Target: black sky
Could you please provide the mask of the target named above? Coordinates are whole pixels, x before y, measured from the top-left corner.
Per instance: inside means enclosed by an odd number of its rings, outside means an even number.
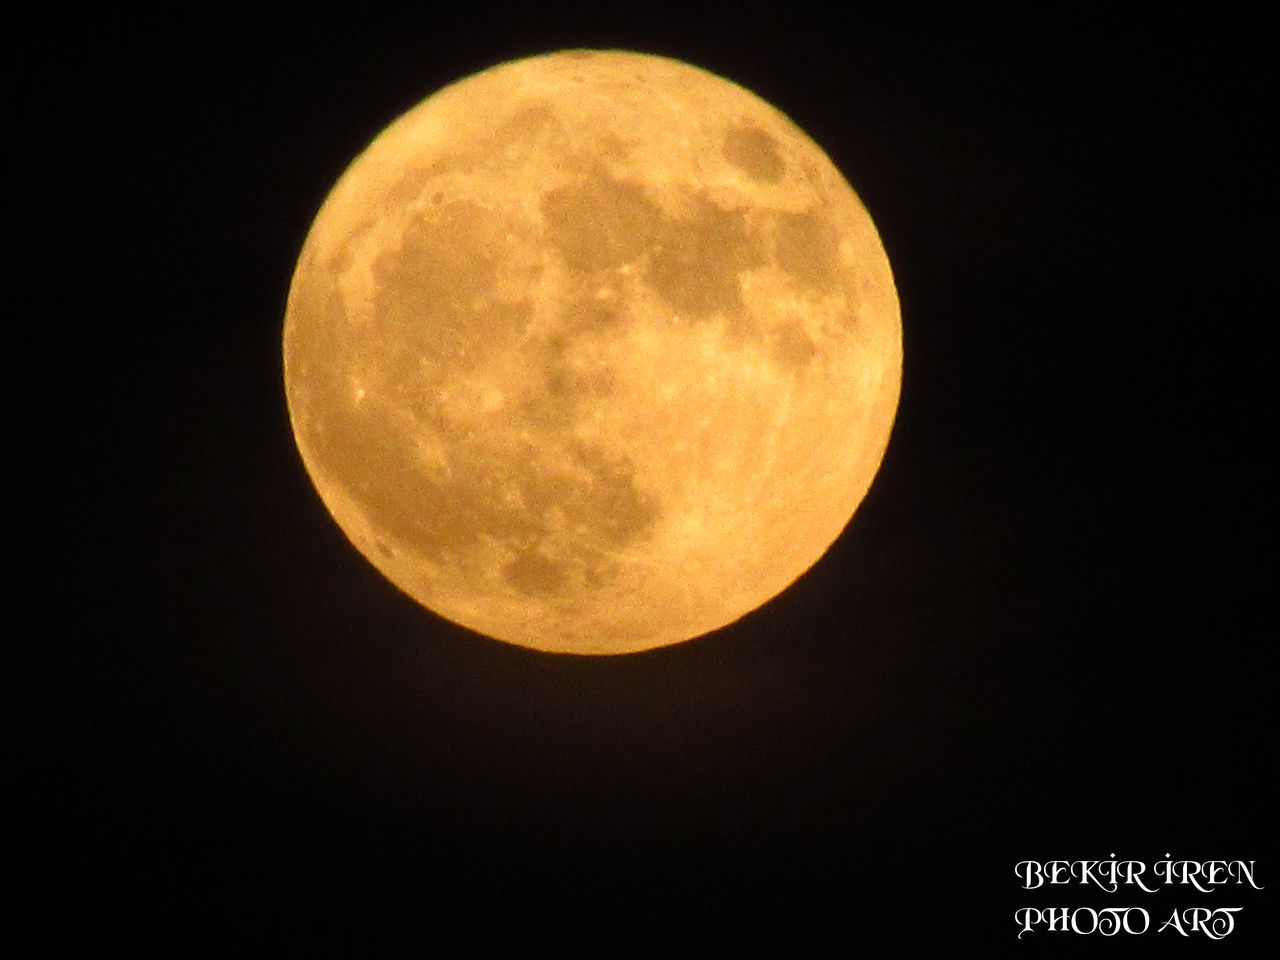
[[[11,401],[21,434],[17,646],[37,656],[18,688],[8,933],[23,955],[81,955],[89,945],[171,957],[233,945],[364,956],[467,942],[591,955],[846,956],[875,943],[1013,952],[1018,906],[1116,906],[1124,895],[1019,890],[1012,866],[1022,859],[1254,859],[1264,884],[1274,875],[1272,579],[1274,373],[1271,218],[1263,188],[1264,44],[1259,22],[1231,17],[920,22],[824,14],[807,4],[759,17],[740,7],[571,14],[545,7],[476,13],[164,21],[100,14],[22,38],[13,202],[36,254],[14,284],[34,295],[11,323],[37,336],[15,352]],[[480,639],[419,609],[365,564],[326,516],[294,451],[283,400],[279,338],[292,263],[324,194],[353,157],[393,117],[445,83],[505,59],[570,46],[621,47],[683,58],[735,80],[779,106],[828,151],[873,214],[896,272],[906,336],[904,395],[889,452],[871,495],[830,553],[788,593],[735,625],[696,642],[628,658],[557,658]],[[1271,892],[1147,896],[1153,915],[1181,905],[1245,905],[1226,953],[1275,942]],[[1102,944],[1125,951],[1182,947],[1167,934]],[[1056,935],[1058,949],[1096,950],[1099,938]]]

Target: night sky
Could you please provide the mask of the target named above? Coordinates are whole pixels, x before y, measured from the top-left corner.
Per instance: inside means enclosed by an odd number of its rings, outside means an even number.
[[[1208,946],[1155,930],[1175,906],[1244,906],[1218,952],[1235,956],[1275,941],[1274,716],[1274,474],[1262,462],[1275,437],[1274,260],[1263,178],[1264,41],[1259,23],[1226,16],[920,23],[727,6],[572,15],[535,5],[480,14],[266,18],[165,21],[101,14],[20,36],[12,201],[33,255],[12,280],[18,293],[10,398],[20,442],[14,630],[16,696],[4,932],[15,956],[76,955],[107,947],[172,958],[226,948],[363,956],[452,954],[446,943],[600,956],[848,956],[875,946],[976,949],[979,956]],[[293,444],[283,396],[280,339],[292,264],[325,193],[358,151],[391,120],[443,84],[504,60],[571,46],[635,49],[684,59],[743,84],[783,110],[827,150],[873,214],[895,272],[905,329],[904,392],[888,454],[871,493],[832,550],[788,592],[732,626],[693,642],[621,658],[556,657],[486,640],[423,611],[352,550],[315,495]],[[1013,866],[1024,859],[1107,859],[1255,859],[1261,891],[1022,891]],[[1154,930],[1140,938],[1018,932],[1018,907],[1145,905]]]

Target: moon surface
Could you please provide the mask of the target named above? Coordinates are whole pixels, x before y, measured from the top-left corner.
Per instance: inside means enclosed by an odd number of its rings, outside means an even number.
[[[567,51],[498,65],[441,90],[389,125],[345,172],[317,215],[295,269],[284,326],[284,388],[302,462],[327,508],[359,552],[405,593],[442,617],[500,641],[566,654],[620,654],[680,642],[728,625],[785,589],[816,562],[844,529],[874,478],[889,440],[901,382],[901,321],[890,266],[868,212],[827,156],[787,117],[742,87],[681,61],[628,52]]]

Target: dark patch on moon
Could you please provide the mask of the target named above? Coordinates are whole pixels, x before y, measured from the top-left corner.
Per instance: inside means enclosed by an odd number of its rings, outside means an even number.
[[[609,547],[620,548],[636,542],[658,519],[660,511],[652,498],[642,493],[636,486],[633,466],[626,459],[612,458],[599,448],[584,443],[575,443],[576,462],[586,469],[592,478],[585,487],[579,484],[566,512],[570,528],[582,524]]]
[[[839,259],[839,234],[828,218],[813,210],[801,213],[785,212],[778,214],[776,246],[777,265],[803,287],[819,292],[826,292],[834,285]]]
[[[569,585],[576,575],[588,580],[599,580],[603,569],[614,563],[607,553],[637,542],[655,525],[660,512],[653,500],[636,489],[632,466],[625,461],[611,459],[596,447],[574,442],[571,448],[576,469],[571,475],[537,470],[517,479],[528,517],[538,518],[538,529],[533,536],[506,537],[507,542],[519,550],[518,558],[503,569],[505,581],[513,588],[528,595],[553,595]],[[564,537],[544,519],[554,512],[569,535]],[[547,551],[556,559],[547,559]]]
[[[408,224],[399,249],[381,254],[373,265],[378,291],[374,320],[384,340],[394,382],[412,382],[422,358],[434,359],[455,370],[466,369],[514,342],[523,333],[533,310],[528,301],[507,302],[495,298],[494,288],[499,270],[503,268],[510,227],[505,218],[470,201],[454,201],[428,211]]]
[[[531,101],[501,122],[493,135],[494,144],[500,148],[510,145],[528,145],[540,136],[557,128],[559,124],[554,110],[550,104],[544,101]]]
[[[573,404],[582,399],[603,397],[615,392],[616,377],[608,367],[587,370],[577,369],[566,363],[560,363],[549,366],[546,371],[545,388],[550,397],[559,404]]]
[[[620,285],[607,274],[588,277],[583,283],[574,284],[560,311],[561,328],[569,335],[594,332],[617,326],[627,319],[618,306],[619,289]],[[605,297],[596,295],[602,289],[606,291]]]
[[[529,596],[536,596],[554,594],[564,589],[569,580],[568,572],[562,565],[533,550],[525,550],[515,559],[509,562],[503,567],[502,574],[504,581],[516,591]]]
[[[439,175],[439,171],[429,166],[407,167],[404,173],[389,191],[384,202],[384,206],[391,209],[399,209],[413,204],[424,191],[429,183]]]
[[[598,151],[601,156],[614,160],[624,160],[632,154],[633,148],[611,131],[600,137]]]
[[[655,501],[637,488],[632,465],[585,443],[564,439],[565,415],[540,425],[526,413],[523,423],[533,436],[524,440],[506,423],[487,431],[457,426],[440,413],[405,423],[403,405],[394,397],[371,392],[354,405],[344,375],[330,363],[296,389],[307,411],[316,411],[304,433],[315,441],[307,445],[320,464],[319,474],[339,482],[381,534],[374,547],[389,561],[401,546],[433,564],[463,568],[479,579],[485,575],[480,549],[487,540],[505,544],[517,558],[502,569],[506,584],[527,595],[552,596],[574,583],[600,579],[614,562],[607,554],[643,539],[661,514]],[[419,435],[435,434],[448,460],[447,467],[432,469],[420,458]],[[568,395],[580,394],[584,384],[565,382]]]
[[[700,192],[687,195],[688,214],[671,218],[646,196],[642,186],[597,171],[582,183],[553,189],[544,195],[540,205],[550,241],[584,290],[595,289],[611,270],[640,261],[647,284],[665,300],[682,321],[698,321],[720,316],[727,320],[734,335],[747,336],[753,331],[741,297],[740,278],[742,272],[765,261],[762,240],[749,229],[744,211],[722,208]],[[593,302],[588,294],[573,296],[563,314],[567,328],[589,327],[595,322],[612,322],[618,313],[611,305]],[[778,242],[787,248],[786,256],[809,275],[816,272],[805,261],[803,228],[790,228]]]
[[[698,193],[692,200],[693,212],[690,218],[665,219],[649,262],[648,279],[653,288],[686,319],[705,319],[719,313],[732,324],[745,325],[748,315],[741,300],[740,275],[742,271],[760,263],[763,259],[759,246],[748,233],[743,212],[723,209]]]
[[[527,164],[538,154],[563,152],[559,142],[564,138],[564,130],[554,107],[546,101],[533,100],[500,123],[494,132],[474,148],[484,156],[483,164],[498,176],[508,177]]]
[[[636,260],[647,248],[662,222],[662,211],[645,196],[641,186],[613,178],[604,173],[594,172],[581,184],[561,187],[548,191],[541,199],[541,209],[551,242],[572,271],[588,271],[617,266]]]
[[[576,420],[585,408],[615,393],[617,386],[617,375],[613,369],[589,351],[572,353],[563,335],[558,335],[542,347],[529,351],[527,361],[529,366],[541,369],[541,376],[525,390],[518,402],[518,416],[525,424],[549,435],[554,435]]]
[[[777,141],[768,134],[756,127],[733,128],[724,135],[722,150],[727,160],[753,180],[766,183],[776,183],[780,181],[785,170],[785,164],[779,152]]]
[[[298,274],[305,282],[295,283],[288,307],[289,318],[287,350],[288,367],[286,374],[289,383],[308,384],[314,376],[332,367],[331,358],[345,354],[344,334],[348,327],[342,296],[333,272],[316,266],[311,257],[299,267]],[[308,404],[298,413],[310,419],[324,417],[324,406]]]
[[[792,372],[797,372],[807,367],[817,354],[817,348],[813,341],[797,323],[791,323],[777,329],[770,337],[770,353],[773,360],[780,366]]]
[[[296,292],[289,379],[300,432],[321,476],[341,484],[379,534],[372,549],[388,562],[405,549],[428,562],[485,577],[484,543],[502,543],[516,557],[501,573],[512,590],[551,597],[575,584],[600,581],[615,562],[609,554],[643,538],[660,514],[655,502],[636,487],[632,465],[566,436],[578,400],[614,389],[607,371],[573,363],[566,339],[548,346],[543,363],[547,378],[540,392],[556,415],[542,420],[526,408],[512,422],[499,416],[488,426],[459,425],[441,410],[421,367],[424,357],[459,373],[517,343],[527,326],[530,304],[497,301],[494,292],[499,271],[509,270],[510,226],[502,217],[472,202],[452,202],[434,209],[408,225],[399,248],[382,254],[373,264],[377,290],[372,324],[350,324],[332,271],[312,269]],[[595,274],[583,279],[574,308],[578,325],[616,323],[612,307],[589,295],[608,282]],[[361,397],[353,395],[352,373],[366,366],[377,372]],[[422,437],[433,437],[448,462],[433,465],[422,449]]]

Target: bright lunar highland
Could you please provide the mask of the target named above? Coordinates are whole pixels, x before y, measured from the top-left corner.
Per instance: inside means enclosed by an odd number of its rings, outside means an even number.
[[[782,113],[726,79],[675,60],[627,52],[568,51],[499,65],[444,88],[395,121],[352,163],[323,204],[296,264],[284,328],[285,387],[292,425],[305,467],[329,511],[358,550],[402,591],[439,615],[492,638],[542,650],[581,654],[627,653],[683,641],[729,624],[771,599],[812,566],[839,536],[870,486],[888,443],[901,382],[901,322],[890,266],[870,216],[829,158]]]

